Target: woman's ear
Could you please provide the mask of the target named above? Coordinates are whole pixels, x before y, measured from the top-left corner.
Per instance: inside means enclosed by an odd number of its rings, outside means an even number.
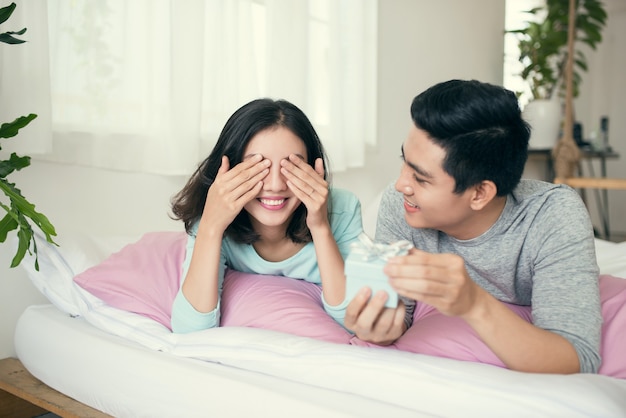
[[[473,210],[481,210],[495,198],[497,194],[497,187],[493,181],[485,180],[480,183],[474,186],[473,185],[474,193],[471,200],[471,206]]]

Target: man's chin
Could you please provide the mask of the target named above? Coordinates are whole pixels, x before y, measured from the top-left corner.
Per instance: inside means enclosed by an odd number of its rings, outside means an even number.
[[[414,228],[428,228],[428,225],[424,222],[423,221],[419,215],[415,213],[409,213],[405,212],[405,215],[404,215],[406,223],[410,226]]]

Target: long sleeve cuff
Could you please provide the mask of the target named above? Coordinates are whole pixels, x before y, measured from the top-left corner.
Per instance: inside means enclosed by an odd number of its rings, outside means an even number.
[[[350,300],[346,299],[340,304],[335,306],[329,305],[324,298],[322,293],[321,297],[324,309],[334,320],[347,330],[345,327],[344,322],[346,310]]]
[[[218,301],[217,308],[210,312],[203,313],[196,310],[185,297],[182,291],[179,291],[174,301],[172,311],[171,325],[173,333],[188,333],[216,327],[219,326],[220,318],[220,301]]]

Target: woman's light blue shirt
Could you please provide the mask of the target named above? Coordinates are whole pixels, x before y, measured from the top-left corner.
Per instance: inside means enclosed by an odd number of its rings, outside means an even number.
[[[252,245],[236,243],[226,236],[222,241],[219,271],[219,291],[220,297],[226,268],[248,273],[282,276],[302,280],[321,285],[321,280],[314,246],[312,242],[308,243],[297,253],[288,259],[277,262],[270,262],[259,256]],[[331,189],[330,210],[331,229],[340,252],[345,260],[350,250],[350,244],[358,240],[358,236],[363,232],[360,203],[357,197],[349,191],[340,189]],[[213,311],[205,313],[197,311],[184,296],[180,289],[173,303],[171,324],[174,332],[186,333],[216,327],[220,321],[220,300]],[[339,306],[331,306],[321,297],[325,311],[339,323],[343,325],[345,311],[349,301],[345,299]],[[188,237],[185,260],[183,265],[181,287],[190,265],[198,224],[196,223]]]

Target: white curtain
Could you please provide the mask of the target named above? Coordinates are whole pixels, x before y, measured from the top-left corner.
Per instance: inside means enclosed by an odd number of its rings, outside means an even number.
[[[16,31],[27,26],[26,44],[0,49],[2,72],[0,102],[1,115],[38,113],[40,117],[23,130],[25,139],[14,147],[49,160],[114,169],[163,174],[189,174],[210,151],[228,117],[241,105],[257,97],[284,98],[299,106],[311,119],[327,149],[333,171],[362,166],[366,144],[374,144],[376,132],[376,0],[107,0],[89,1],[47,0],[20,0],[13,21]],[[21,89],[20,100],[13,100],[16,88]]]

